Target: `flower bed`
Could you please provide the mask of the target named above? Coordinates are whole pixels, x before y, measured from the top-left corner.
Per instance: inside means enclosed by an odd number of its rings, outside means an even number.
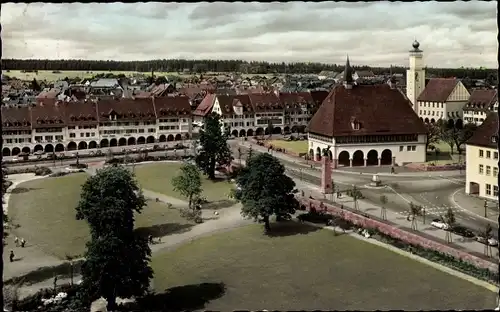
[[[414,234],[380,221],[328,204],[312,199],[304,198],[300,198],[301,203],[310,209],[313,208],[319,211],[325,211],[348,221],[357,226],[367,229],[371,229],[390,237],[402,241],[407,244],[418,247],[435,251],[446,255],[462,262],[465,262],[478,268],[488,270],[498,276],[498,263],[491,262],[452,247],[418,235]]]

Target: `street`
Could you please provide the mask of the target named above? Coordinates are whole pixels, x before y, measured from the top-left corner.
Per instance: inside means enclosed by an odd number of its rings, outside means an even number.
[[[484,231],[488,223],[493,227],[493,237],[498,238],[498,224],[496,220],[498,216],[498,210],[492,209],[488,210],[489,219],[479,216],[477,210],[471,211],[467,209],[468,205],[460,206],[453,202],[453,194],[465,187],[465,175],[457,172],[448,172],[444,175],[437,172],[416,172],[404,174],[386,174],[378,176],[385,187],[374,188],[369,185],[374,174],[346,172],[342,170],[333,170],[332,177],[336,186],[341,191],[346,191],[354,185],[362,192],[365,201],[370,202],[375,205],[381,205],[380,198],[384,194],[388,200],[386,208],[404,216],[409,215],[409,204],[413,203],[422,206],[426,217],[426,222],[430,223],[432,219],[444,216],[450,207],[454,213],[457,222],[477,232]],[[287,173],[294,177],[316,185],[320,185],[320,169],[297,159],[282,153],[271,151],[272,155],[278,158],[287,169]],[[235,151],[239,145],[246,156],[250,142],[233,141],[231,145],[234,151],[234,155],[238,155]],[[255,153],[267,152],[267,148],[252,144],[252,148]],[[383,172],[390,172],[384,167],[374,169]]]

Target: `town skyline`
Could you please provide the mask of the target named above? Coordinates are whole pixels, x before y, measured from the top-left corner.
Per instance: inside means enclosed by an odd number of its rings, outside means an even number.
[[[6,4],[2,6],[3,59],[68,59],[134,61],[161,59],[204,59],[280,62],[314,62],[330,64],[342,64],[348,54],[353,65],[383,67],[408,65],[407,56],[414,39],[420,42],[427,66],[445,68],[475,67],[497,68],[496,13],[494,3],[474,1],[447,3],[432,2],[396,3],[342,3],[227,3],[165,4],[159,3],[115,4]]]

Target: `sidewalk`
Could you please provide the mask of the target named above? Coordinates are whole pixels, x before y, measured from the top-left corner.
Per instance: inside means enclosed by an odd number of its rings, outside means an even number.
[[[485,199],[474,196],[470,196],[466,194],[464,189],[458,190],[450,196],[450,200],[455,206],[476,216],[476,217],[491,221],[497,222],[499,214],[498,202],[487,200],[488,207],[486,212],[487,216],[485,218],[485,210],[484,206],[485,202]]]
[[[475,241],[475,240],[466,238],[453,234],[452,235],[452,241],[458,248],[462,248],[468,252],[479,257],[484,258],[485,245]],[[427,219],[425,225],[422,221],[422,218],[418,216],[417,225],[418,234],[444,243],[446,239],[446,232],[431,226],[430,225],[431,220]],[[387,221],[389,221],[399,228],[412,232],[411,227],[411,222],[407,220],[405,216],[386,209]],[[299,190],[304,190],[305,197],[311,196],[316,199],[325,199],[324,195],[320,192],[320,188],[314,185],[294,179]],[[359,211],[380,219],[381,207],[362,200],[358,200]],[[343,194],[341,198],[337,199],[335,195],[333,198],[335,202],[349,208],[354,209],[354,203],[352,198]],[[498,259],[498,251],[496,248],[492,248],[494,256]],[[325,196],[328,202],[331,198],[330,195]]]
[[[357,175],[367,175],[371,176],[377,174],[380,176],[393,176],[395,175],[405,177],[418,177],[422,176],[431,177],[441,177],[460,176],[456,171],[411,171],[404,167],[395,167],[396,174],[390,174],[390,166],[384,166],[378,167],[374,166],[372,167],[353,167],[338,169],[332,169],[332,172]],[[254,150],[262,153],[267,152],[279,159],[290,162],[310,168],[312,164],[312,167],[318,170],[321,170],[321,164],[317,162],[307,161],[301,158],[288,155],[280,152],[270,151],[265,147],[254,144],[248,141],[244,142],[238,142],[238,144],[247,148],[253,147],[251,148]]]

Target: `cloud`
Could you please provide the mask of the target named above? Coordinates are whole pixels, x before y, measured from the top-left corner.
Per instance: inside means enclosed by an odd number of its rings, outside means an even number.
[[[93,59],[138,60],[174,58],[266,60],[276,62],[292,62],[297,61],[339,63],[345,62],[345,55],[349,54],[354,64],[378,65],[385,66],[392,64],[407,65],[409,50],[414,39],[420,40],[428,66],[482,66],[497,67],[496,12],[495,3],[474,1],[449,3],[431,2],[324,2],[308,3],[302,2],[274,3],[203,3],[183,4],[179,3],[89,4],[3,4],[1,17],[4,58],[70,58]]]

